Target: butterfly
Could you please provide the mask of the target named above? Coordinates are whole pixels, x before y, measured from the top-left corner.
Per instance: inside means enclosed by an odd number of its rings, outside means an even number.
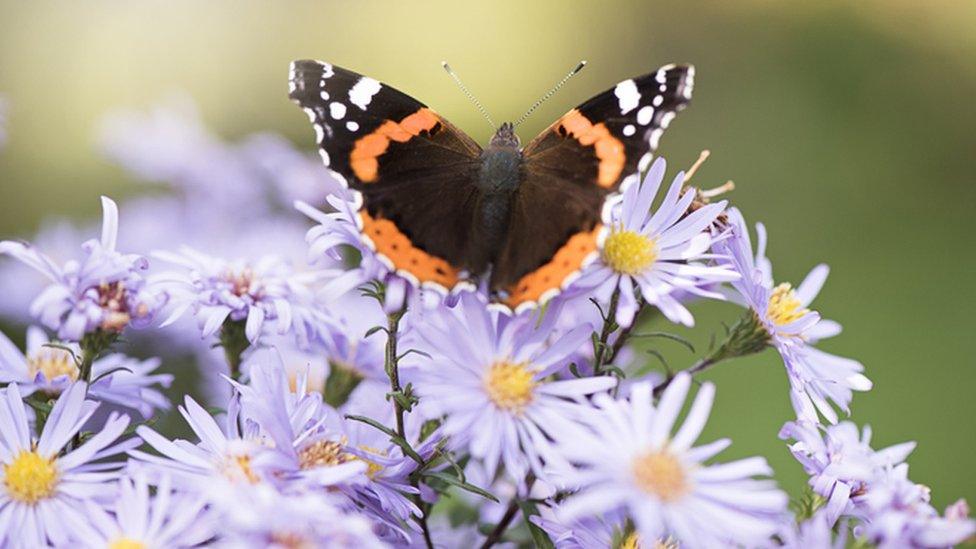
[[[477,280],[485,281],[493,301],[517,312],[539,305],[565,289],[597,255],[599,241],[608,221],[604,206],[647,167],[662,135],[675,115],[690,102],[694,81],[694,66],[669,64],[651,73],[625,80],[566,113],[523,148],[512,123],[501,124],[485,148],[440,115],[417,100],[372,78],[317,60],[297,60],[290,65],[289,97],[307,113],[314,127],[321,158],[334,176],[357,195],[358,219],[364,241],[399,274],[419,286],[445,293]]]

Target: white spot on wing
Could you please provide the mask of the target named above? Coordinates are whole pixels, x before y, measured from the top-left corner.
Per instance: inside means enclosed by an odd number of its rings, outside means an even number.
[[[638,111],[637,116],[637,121],[641,126],[646,125],[650,123],[654,114],[655,110],[652,106],[644,106]]]
[[[322,100],[327,101],[331,98],[328,92],[324,90],[322,90],[319,94]]]
[[[626,114],[634,109],[638,106],[641,96],[634,80],[628,79],[617,84],[614,92],[618,100],[618,104],[622,114]]]
[[[660,138],[663,133],[663,129],[657,128],[651,132],[650,141],[650,145],[652,150],[656,150],[658,147]]]
[[[349,91],[350,102],[365,111],[373,96],[377,94],[381,88],[381,84],[377,81],[368,77],[362,77]]]
[[[622,132],[625,136],[629,137],[634,135],[636,131],[635,125],[629,124],[624,127]]]
[[[663,95],[656,95],[652,101],[652,106],[656,107],[660,106],[663,102]]]
[[[319,124],[313,124],[313,127],[316,134],[316,142],[320,144],[324,141],[325,134],[323,127]]]
[[[346,123],[346,127],[349,131],[354,132],[358,130],[359,128],[359,124],[354,121],[349,121]]]
[[[328,152],[323,149],[320,148],[319,151],[321,157],[325,165],[326,166],[330,166],[330,157],[328,153]]]
[[[666,112],[661,116],[660,124],[662,128],[667,128],[676,115],[674,112]]]
[[[638,165],[638,170],[643,173],[648,167],[652,159],[651,153],[645,153],[640,159]]]
[[[315,124],[316,122],[316,114],[314,110],[310,108],[307,107],[302,109],[305,112],[311,123]]]
[[[332,118],[338,120],[342,119],[345,115],[347,109],[345,105],[339,102],[333,102],[329,104],[330,114]]]

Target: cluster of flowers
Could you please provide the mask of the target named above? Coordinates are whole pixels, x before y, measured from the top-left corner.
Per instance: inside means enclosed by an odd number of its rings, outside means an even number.
[[[8,299],[0,309],[12,321],[25,309],[34,320],[24,350],[0,336],[0,546],[452,547],[533,544],[543,547],[842,547],[849,541],[880,547],[943,547],[968,539],[976,530],[962,499],[941,514],[930,505],[927,489],[906,477],[911,443],[873,450],[869,432],[841,419],[855,392],[871,389],[860,363],[816,349],[817,341],[840,333],[840,326],[808,308],[827,278],[827,266],[817,266],[796,289],[773,280],[761,224],[755,250],[742,214],[676,175],[654,208],[667,168],[660,158],[615,200],[591,263],[545,306],[516,314],[494,308],[476,288],[445,294],[406,281],[359,235],[356,194],[337,185],[315,162],[272,135],[251,136],[239,145],[225,145],[205,130],[182,108],[114,117],[105,128],[106,151],[141,178],[169,182],[175,193],[129,202],[137,225],[120,240],[118,207],[104,197],[101,238],[81,243],[81,258],[60,263],[40,246],[3,240],[0,251],[46,277],[42,286],[9,261],[0,266]],[[691,398],[694,375],[718,363],[772,348],[782,356],[795,416],[779,433],[810,477],[810,492],[797,515],[762,457],[716,462],[729,439],[697,444],[712,407],[716,387],[703,382]],[[640,317],[657,313],[676,325],[694,325],[689,306],[699,299],[728,299],[743,304],[744,314],[706,355],[686,370],[662,375],[634,359],[630,338]],[[172,438],[158,421],[173,417],[164,388],[183,388],[192,372],[158,373],[160,367],[195,355],[205,399],[184,396],[178,409],[193,438]],[[37,239],[60,251],[83,230],[53,228]],[[155,355],[143,361],[117,352],[123,345]],[[314,223],[309,227],[280,197],[290,200]]]

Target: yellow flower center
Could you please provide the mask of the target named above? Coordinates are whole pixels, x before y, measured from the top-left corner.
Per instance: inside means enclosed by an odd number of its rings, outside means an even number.
[[[54,493],[58,480],[58,471],[53,457],[49,459],[43,457],[35,451],[22,450],[11,463],[4,465],[4,483],[10,498],[24,503],[33,504],[42,499],[48,498]]]
[[[677,500],[687,492],[689,488],[684,467],[677,458],[665,451],[647,453],[639,457],[633,462],[633,472],[637,485],[645,491],[656,496],[663,501],[670,502]]]
[[[108,549],[146,549],[146,544],[137,540],[125,537],[120,537],[108,544]]]
[[[224,477],[234,482],[241,481],[251,484],[257,484],[261,479],[253,469],[251,463],[251,455],[244,453],[239,454],[234,454],[227,456],[224,462],[222,470]]]
[[[630,275],[635,275],[644,271],[655,262],[657,255],[657,248],[654,240],[631,230],[620,230],[614,229],[607,238],[602,249],[602,256],[605,263],[618,273]]]
[[[502,361],[491,366],[484,380],[484,385],[490,399],[499,409],[519,413],[533,400],[533,393],[536,383],[533,379],[533,373],[529,371],[527,362],[517,363]]]
[[[28,371],[32,380],[38,373],[42,373],[47,380],[52,380],[60,376],[67,375],[70,381],[77,381],[80,371],[70,353],[64,350],[50,347],[43,347],[33,356],[28,358]]]
[[[340,442],[324,439],[315,442],[307,446],[299,452],[299,461],[301,469],[306,470],[318,467],[326,467],[340,465],[358,458],[344,451],[344,442]]]
[[[803,307],[789,283],[782,283],[774,288],[769,300],[767,311],[767,318],[779,327],[795,321],[802,317],[810,311]]]
[[[618,549],[641,549],[642,545],[639,536],[636,532],[632,532],[626,536],[617,548]],[[651,549],[678,549],[679,545],[670,537],[663,540],[659,539],[655,541]]]
[[[366,473],[369,478],[373,478],[384,469],[384,466],[368,459],[363,459],[367,464],[367,469]],[[387,456],[387,453],[371,446],[361,445],[360,444],[359,449],[376,454]]]

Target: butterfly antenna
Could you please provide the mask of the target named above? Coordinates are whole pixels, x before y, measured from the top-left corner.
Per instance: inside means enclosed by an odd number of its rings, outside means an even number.
[[[586,65],[588,61],[581,60],[572,71],[571,71],[560,81],[531,106],[514,124],[514,126],[518,126],[525,120],[541,105],[552,96],[571,78],[581,71]]]
[[[481,103],[467,88],[446,61],[442,61],[442,66],[455,82],[464,94],[476,107],[492,127],[493,129],[497,129],[496,125],[489,114],[486,109]]]

